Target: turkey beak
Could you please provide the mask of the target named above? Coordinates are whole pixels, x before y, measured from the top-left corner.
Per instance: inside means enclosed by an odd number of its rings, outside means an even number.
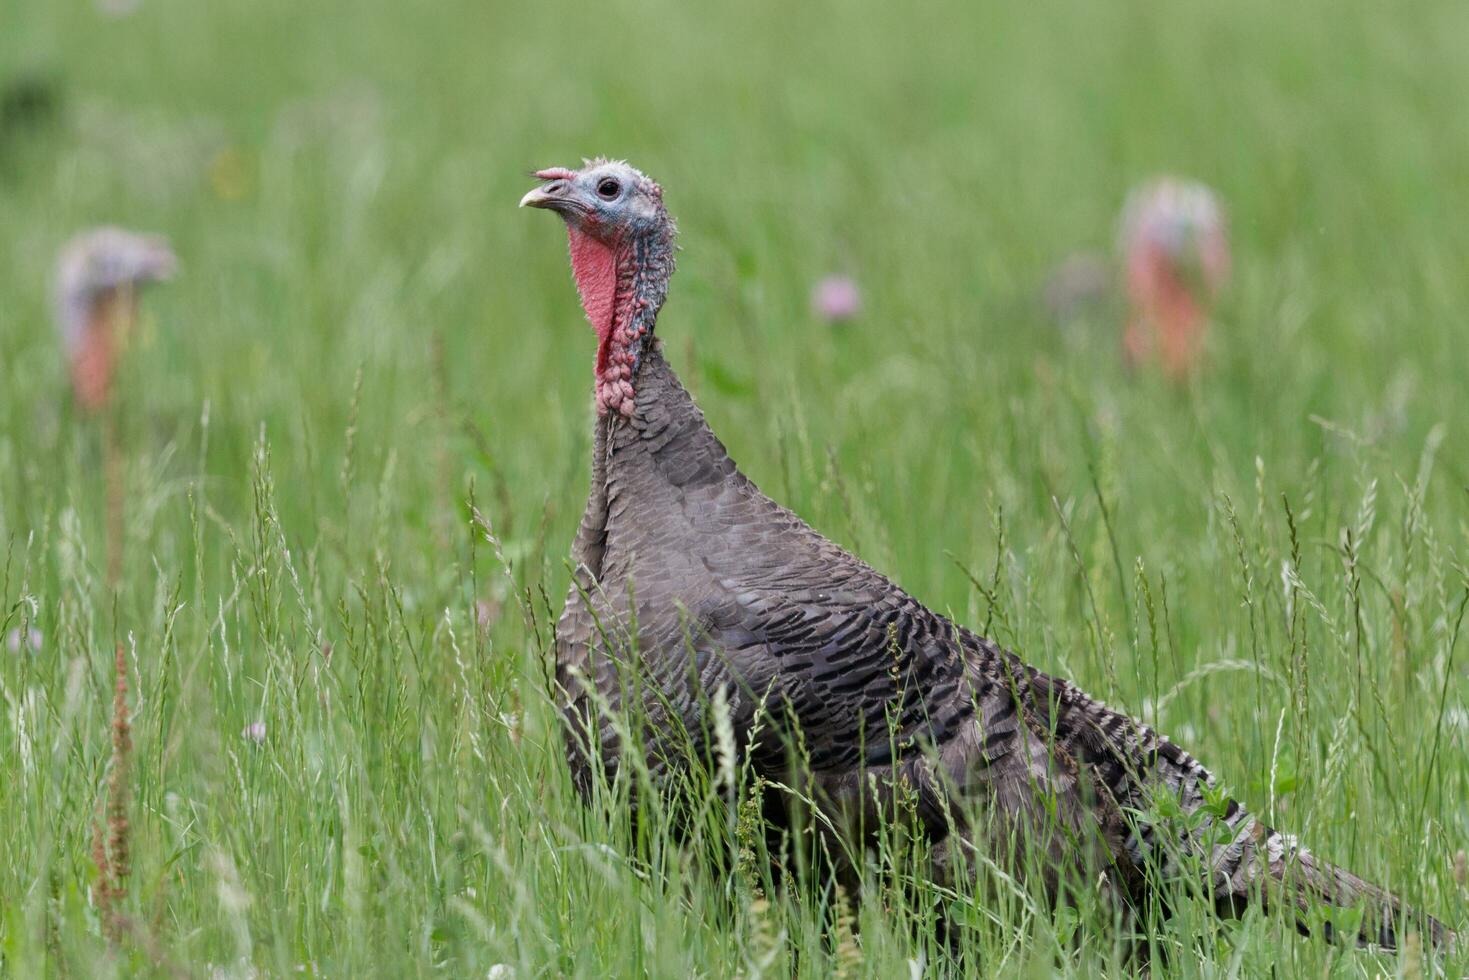
[[[568,207],[567,194],[570,185],[568,181],[557,179],[533,189],[523,196],[519,203],[519,207],[528,207],[561,211]]]

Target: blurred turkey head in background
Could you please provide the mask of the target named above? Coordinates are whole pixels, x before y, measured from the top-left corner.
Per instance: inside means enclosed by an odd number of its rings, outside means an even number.
[[[86,412],[96,412],[106,404],[110,396],[117,355],[137,317],[138,292],[144,284],[170,279],[177,269],[177,260],[165,238],[104,226],[77,235],[62,248],[57,261],[55,283],[55,311],[77,401]]]
[[[1122,212],[1119,242],[1124,264],[1126,294],[1129,307],[1128,321],[1124,337],[1124,353],[1131,367],[1157,356],[1170,379],[1183,382],[1199,369],[1212,305],[1229,276],[1231,260],[1223,209],[1217,194],[1201,183],[1166,176],[1149,182],[1131,192]]]

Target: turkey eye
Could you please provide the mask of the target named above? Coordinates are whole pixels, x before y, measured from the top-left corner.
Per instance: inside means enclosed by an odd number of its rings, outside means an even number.
[[[603,180],[597,187],[598,194],[603,198],[609,200],[616,198],[620,190],[620,184],[614,179],[609,178]]]

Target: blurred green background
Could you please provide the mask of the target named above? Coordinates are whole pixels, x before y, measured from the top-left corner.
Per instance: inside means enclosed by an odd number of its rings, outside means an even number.
[[[586,814],[568,788],[539,673],[588,474],[592,348],[555,221],[514,208],[535,167],[623,156],[662,182],[684,246],[658,334],[716,430],[756,483],[927,601],[1177,735],[1250,803],[1324,852],[1461,922],[1464,894],[1451,862],[1469,840],[1464,653],[1453,653],[1464,591],[1469,230],[1469,6],[1459,2],[890,4],[426,3],[149,0],[110,15],[89,3],[10,0],[0,12],[0,85],[23,80],[53,93],[54,109],[0,131],[0,595],[6,631],[36,625],[40,651],[1,654],[0,965],[8,973],[154,970],[157,950],[182,970],[477,975],[502,962],[528,975],[755,973],[771,934],[770,975],[824,974],[831,953],[800,901],[777,902],[769,936],[687,867],[656,875],[579,856],[585,847],[631,848],[627,829]],[[1236,273],[1216,312],[1206,371],[1184,390],[1122,367],[1116,307],[1058,328],[1039,299],[1049,269],[1077,249],[1110,255],[1127,189],[1156,173],[1181,173],[1216,187],[1228,210]],[[124,578],[106,587],[99,432],[73,411],[48,303],[55,252],[74,231],[102,222],[167,234],[182,260],[177,281],[148,292],[116,401],[128,485]],[[133,913],[150,937],[108,954],[89,892],[91,823],[106,776],[113,642],[127,647],[136,709]],[[1293,970],[1371,972],[1375,960],[1284,937],[1290,924],[1261,918],[1191,945],[1202,919],[1180,916],[1169,971],[1227,976],[1292,956]],[[977,928],[974,956],[1039,973],[1133,969],[1105,942],[1081,957],[1053,927],[1025,917]],[[864,897],[859,970],[877,977],[947,956]],[[833,271],[858,280],[866,308],[855,322],[831,327],[807,309],[812,283]],[[509,574],[469,524],[470,493],[496,529]],[[239,733],[258,721],[271,733],[261,746]]]

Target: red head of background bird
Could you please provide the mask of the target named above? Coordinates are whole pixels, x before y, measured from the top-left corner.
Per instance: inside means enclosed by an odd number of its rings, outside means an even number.
[[[1157,353],[1168,376],[1181,381],[1198,369],[1212,303],[1229,276],[1231,261],[1223,210],[1215,193],[1200,183],[1162,177],[1132,192],[1123,210],[1120,242],[1125,264],[1126,289],[1130,310],[1124,341],[1125,355],[1133,366]]]
[[[137,315],[137,292],[143,284],[170,279],[177,267],[177,258],[162,237],[138,234],[114,227],[102,227],[78,235],[65,245],[58,256],[55,287],[56,318],[68,360],[75,397],[84,410],[94,413],[106,404],[110,396],[117,353]]]

